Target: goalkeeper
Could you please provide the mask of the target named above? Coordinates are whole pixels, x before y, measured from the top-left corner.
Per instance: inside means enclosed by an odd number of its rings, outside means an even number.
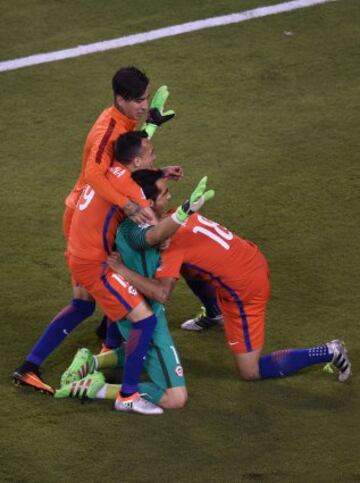
[[[187,398],[187,393],[182,365],[173,340],[168,329],[164,306],[158,302],[150,300],[151,306],[157,318],[157,323],[146,358],[144,367],[151,381],[139,384],[139,389],[143,397],[163,408],[180,408],[185,405]],[[55,394],[55,398],[78,397],[115,399],[119,391],[119,385],[107,384],[102,373],[97,371],[112,367],[123,366],[124,360],[124,345],[123,347],[93,356],[87,348],[79,350],[70,366],[61,378],[61,387]],[[160,251],[155,245],[157,241],[154,235],[155,231],[154,227],[137,225],[128,219],[119,226],[116,238],[117,250],[121,252],[124,261],[130,268],[147,277],[153,277],[159,265]],[[132,174],[133,179],[143,185],[145,195],[150,201],[151,206],[159,213],[164,210],[170,198],[167,182],[161,171],[141,170]],[[176,223],[182,224],[193,211],[200,209],[203,203],[214,196],[213,190],[205,192],[207,178],[203,178],[188,201],[171,216]],[[123,338],[127,341],[131,328],[131,323],[125,319],[116,323]],[[147,181],[149,188],[145,187]]]

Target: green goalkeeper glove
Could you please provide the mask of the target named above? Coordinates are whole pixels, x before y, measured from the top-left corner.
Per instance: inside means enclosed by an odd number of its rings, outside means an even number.
[[[188,200],[185,201],[182,205],[177,208],[176,212],[172,215],[172,219],[179,224],[183,224],[187,220],[189,216],[195,212],[199,211],[205,202],[213,198],[215,194],[214,190],[205,191],[207,182],[207,175],[200,180],[200,181]]]
[[[169,95],[168,87],[164,85],[159,88],[154,95],[152,99],[150,104],[150,108],[147,119],[142,128],[147,134],[149,138],[153,138],[152,137],[159,126],[173,118],[175,116],[175,112],[173,110],[169,110],[163,113],[164,106]]]

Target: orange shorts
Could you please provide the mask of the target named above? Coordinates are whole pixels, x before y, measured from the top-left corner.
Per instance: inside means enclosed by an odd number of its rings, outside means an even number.
[[[264,344],[265,334],[265,324],[266,308],[270,295],[270,285],[269,272],[266,264],[262,270],[258,270],[253,278],[250,293],[247,286],[246,294],[241,287],[223,287],[217,291],[218,302],[224,319],[224,329],[228,345],[231,351],[235,353],[245,353],[254,351],[262,348]]]
[[[122,319],[140,303],[145,299],[121,276],[113,271],[104,263],[97,261],[82,260],[69,254],[68,259],[69,266],[73,279],[88,291],[110,320],[114,321]]]

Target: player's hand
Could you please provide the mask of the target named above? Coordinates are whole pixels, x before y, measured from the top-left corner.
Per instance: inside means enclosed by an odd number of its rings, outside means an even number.
[[[167,166],[169,167],[160,168],[163,173],[165,178],[169,179],[170,180],[177,181],[181,180],[184,175],[183,167],[179,166]]]
[[[161,250],[166,250],[170,245],[170,240],[171,242],[170,238],[169,238],[165,240],[160,243],[159,248]]]
[[[137,224],[141,225],[142,224],[157,224],[157,221],[151,208],[143,208],[136,203],[130,200],[123,208],[124,214]]]
[[[195,212],[199,211],[205,202],[213,198],[215,194],[215,190],[210,190],[206,191],[207,179],[207,175],[200,180],[200,181],[191,195],[189,199],[184,202],[181,206],[177,208],[176,212],[172,216],[173,220],[181,224],[185,222],[189,216]]]
[[[125,266],[123,262],[119,253],[117,252],[113,252],[108,256],[107,261],[107,263],[110,268],[114,271],[118,273],[121,273],[121,269]]]
[[[164,85],[159,88],[154,95],[151,101],[150,106],[149,112],[145,123],[142,128],[147,134],[149,138],[152,138],[158,126],[159,126],[170,120],[175,116],[175,112],[171,110],[164,112],[164,107],[169,94],[168,88]]]

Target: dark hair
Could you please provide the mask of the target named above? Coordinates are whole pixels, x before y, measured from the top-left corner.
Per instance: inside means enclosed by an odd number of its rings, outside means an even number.
[[[112,85],[114,96],[119,95],[126,100],[134,100],[140,98],[144,93],[149,83],[149,79],[146,74],[141,71],[135,67],[131,66],[119,69],[113,77],[112,81]]]
[[[161,169],[157,170],[143,169],[142,170],[138,170],[132,173],[132,177],[140,186],[143,190],[144,194],[147,199],[151,199],[155,202],[160,190],[156,187],[156,182],[160,179],[164,177],[164,173]]]
[[[125,165],[130,164],[136,156],[140,154],[141,148],[142,140],[148,137],[145,131],[131,131],[121,135],[115,142],[114,148],[116,160],[120,162]]]

